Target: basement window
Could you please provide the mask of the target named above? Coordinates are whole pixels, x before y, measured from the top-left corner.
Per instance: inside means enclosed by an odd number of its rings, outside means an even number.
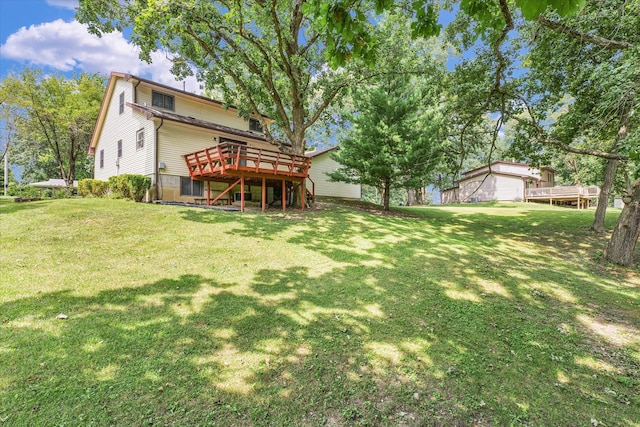
[[[202,197],[204,188],[204,181],[197,181],[193,180],[189,177],[181,177],[180,186],[180,196],[189,196]]]
[[[174,96],[166,94],[160,92],[152,91],[152,106],[174,111]]]

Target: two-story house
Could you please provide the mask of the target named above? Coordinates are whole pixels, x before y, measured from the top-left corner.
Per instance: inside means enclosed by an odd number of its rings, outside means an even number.
[[[269,203],[281,203],[284,210],[287,199],[283,194],[292,194],[294,186],[304,186],[311,160],[304,156],[294,156],[283,153],[264,136],[259,120],[252,118],[248,121],[239,116],[233,107],[227,109],[219,102],[128,74],[113,72],[109,78],[96,126],[90,144],[89,153],[95,155],[94,178],[103,180],[118,174],[141,174],[151,178],[153,184],[146,200],[209,203],[224,201],[228,203],[240,201],[243,210],[245,201],[260,201],[263,208]]]
[[[601,190],[596,186],[590,186],[584,187],[579,185],[565,186],[555,186],[555,170],[549,167],[534,168],[527,164],[502,161],[498,161],[463,173],[456,186],[442,191],[442,204],[453,203],[484,202],[491,201],[516,201],[537,202],[582,208],[587,208],[598,196]]]
[[[487,165],[461,173],[460,179],[455,187],[442,191],[443,203],[454,203],[495,201],[512,201],[517,200],[522,201],[526,199],[526,190],[530,188],[551,187],[555,186],[555,172],[552,168],[544,167],[539,169],[531,167],[527,164],[501,161],[497,161]]]

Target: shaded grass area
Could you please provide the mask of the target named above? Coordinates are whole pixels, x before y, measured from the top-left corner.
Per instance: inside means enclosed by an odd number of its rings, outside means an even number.
[[[637,425],[640,418],[640,279],[638,271],[598,263],[606,237],[587,232],[594,213],[532,205],[404,208],[391,217],[339,204],[304,214],[243,214],[95,199],[45,201],[21,204],[0,200],[0,425],[351,425]],[[619,211],[607,216],[611,227]],[[67,320],[55,319],[60,312],[69,315]]]

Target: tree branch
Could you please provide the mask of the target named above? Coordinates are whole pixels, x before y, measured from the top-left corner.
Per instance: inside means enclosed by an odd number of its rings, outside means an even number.
[[[574,39],[591,43],[608,50],[621,50],[633,48],[633,44],[622,41],[608,39],[600,36],[580,32],[561,23],[549,19],[541,15],[540,15],[536,21],[540,24],[555,31],[563,33]]]
[[[240,56],[240,58],[256,77],[258,77],[268,90],[269,94],[284,125],[284,131],[290,139],[294,136],[290,130],[290,123],[282,102],[273,81],[263,75],[258,67],[230,37],[215,30],[211,29],[215,34],[217,34],[228,43],[232,50]],[[242,90],[244,94],[248,99],[253,111],[259,116],[263,116],[259,110],[251,95],[251,91],[242,80],[238,74],[225,65],[225,61],[213,50],[209,44],[198,35],[191,27],[187,27],[185,31],[198,42],[202,49],[208,53],[211,58],[215,59],[226,72]],[[270,133],[267,127],[263,127],[270,140],[275,143],[275,139]]]
[[[541,143],[541,144],[554,146],[560,148],[565,151],[576,154],[587,155],[613,160],[628,160],[628,156],[599,150],[582,149],[576,148],[564,142],[557,139],[548,137],[544,129],[537,121],[530,106],[528,104],[522,97],[518,97],[525,107],[530,118],[530,120],[526,120],[520,117],[513,115],[512,118],[520,123],[533,128],[536,134],[534,141]]]

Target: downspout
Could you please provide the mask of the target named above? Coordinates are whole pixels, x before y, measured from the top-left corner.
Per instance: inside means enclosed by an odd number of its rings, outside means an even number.
[[[155,164],[155,180],[156,178],[155,187],[155,200],[159,200],[159,183],[160,179],[159,174],[159,151],[158,147],[159,135],[159,130],[163,125],[164,120],[161,118],[160,124],[155,130],[154,148],[155,154],[154,152]]]
[[[141,82],[139,79],[138,82],[134,85],[133,90],[133,101],[136,105],[137,103],[137,88],[138,86]]]

